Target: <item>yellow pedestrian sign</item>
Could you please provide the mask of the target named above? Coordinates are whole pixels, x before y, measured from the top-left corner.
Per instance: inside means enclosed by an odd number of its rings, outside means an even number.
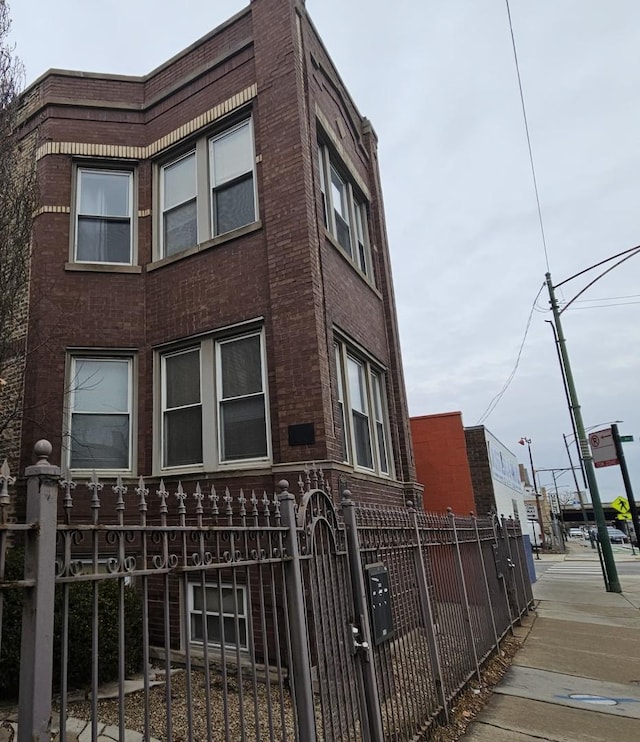
[[[632,517],[630,512],[625,512],[627,513],[619,513],[616,517],[617,520],[631,521]]]
[[[622,515],[628,514],[630,510],[629,504],[627,499],[619,495],[615,500],[611,502],[611,507],[617,511]],[[630,514],[628,519],[631,518]]]

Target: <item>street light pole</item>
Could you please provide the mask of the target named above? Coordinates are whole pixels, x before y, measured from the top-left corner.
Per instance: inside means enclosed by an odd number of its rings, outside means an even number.
[[[527,445],[531,468],[534,488],[534,492],[540,527],[541,535],[541,545],[543,549],[546,544],[545,536],[542,518],[542,514],[540,502],[540,495],[538,490],[535,470],[532,457],[531,446],[531,439],[523,436],[519,442],[522,445]]]
[[[566,342],[563,333],[557,301],[551,279],[551,275],[548,271],[545,276],[559,344],[570,400],[570,406],[579,440],[581,456],[587,478],[595,518],[604,562],[605,584],[607,591],[621,593],[622,591],[607,529],[592,457],[586,435],[580,407],[566,347]]]

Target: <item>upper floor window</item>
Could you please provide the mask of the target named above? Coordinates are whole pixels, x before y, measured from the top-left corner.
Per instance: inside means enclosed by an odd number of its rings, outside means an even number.
[[[319,158],[320,180],[325,226],[329,232],[345,253],[366,277],[371,275],[371,262],[367,226],[367,210],[364,202],[346,171],[322,143],[319,147]]]
[[[336,355],[338,384],[337,389],[345,456],[345,460],[352,462],[359,468],[375,471],[386,475],[390,474],[390,465],[388,451],[388,431],[389,427],[382,372],[365,358],[346,346],[339,341],[336,345]]]
[[[160,258],[174,255],[207,240],[253,223],[257,219],[255,173],[255,159],[252,120],[248,119],[212,137],[198,139],[191,151],[163,165],[160,170]]]
[[[194,151],[169,164],[162,169],[163,196],[162,211],[163,233],[163,243],[166,255],[171,255],[197,244],[196,171],[196,155]]]
[[[132,421],[132,357],[95,357],[75,356],[71,358],[69,382],[69,410],[67,424],[68,465],[70,469],[131,471]]]
[[[75,262],[86,262],[130,265],[132,261],[133,172],[87,168],[78,168],[77,174],[75,221],[74,257]]]
[[[162,469],[201,467],[212,469],[221,464],[268,459],[269,450],[264,340],[261,330],[219,339],[205,338],[188,347],[161,354],[161,424],[159,445]]]

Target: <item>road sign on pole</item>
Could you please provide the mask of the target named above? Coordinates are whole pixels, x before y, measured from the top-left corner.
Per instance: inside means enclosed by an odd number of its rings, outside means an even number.
[[[630,508],[628,500],[622,496],[618,496],[615,500],[611,502],[611,507],[615,510],[622,514],[628,513],[630,510]]]
[[[619,464],[614,440],[611,427],[603,430],[590,433],[589,439],[594,465],[597,468],[615,465]]]
[[[633,435],[623,435],[625,436],[620,436],[620,442],[632,442],[635,440],[634,439]]]

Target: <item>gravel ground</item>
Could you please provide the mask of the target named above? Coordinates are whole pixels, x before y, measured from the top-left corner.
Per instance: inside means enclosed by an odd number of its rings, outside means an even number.
[[[291,697],[287,689],[280,695],[277,685],[256,684],[255,689],[252,681],[243,681],[242,685],[244,714],[240,714],[240,689],[235,678],[227,678],[227,715],[230,740],[242,739],[241,718],[247,739],[284,740],[293,738],[293,711]],[[501,644],[501,649],[485,666],[482,672],[482,682],[473,681],[450,708],[450,722],[447,726],[433,728],[429,739],[435,742],[455,742],[463,736],[468,726],[487,703],[492,691],[509,667],[513,657],[521,645],[515,637],[506,637]],[[172,742],[179,742],[188,739],[188,718],[186,698],[185,671],[178,671],[172,676],[171,687]],[[208,739],[204,674],[198,671],[192,671],[192,700],[191,707],[193,730],[192,738],[199,741]],[[224,741],[226,727],[221,677],[213,676],[210,691],[211,725],[211,742]],[[158,739],[167,740],[167,714],[164,685],[150,690],[150,734]],[[128,729],[144,733],[144,697],[142,692],[135,692],[125,697],[125,725]],[[101,722],[115,725],[119,724],[119,708],[117,699],[99,701],[99,718]],[[68,703],[68,716],[87,720],[91,718],[91,704],[87,701]],[[269,699],[271,703],[271,721],[269,717]],[[259,736],[255,733],[258,726]]]
[[[243,714],[240,713],[240,689],[235,678],[227,678],[227,714],[230,740],[242,739],[242,721],[247,739],[270,739],[269,699],[271,703],[271,715],[272,739],[284,740],[288,738],[283,732],[283,722],[290,735],[293,728],[293,713],[290,695],[286,690],[281,699],[276,685],[256,684],[255,689],[251,681],[242,682]],[[171,678],[171,692],[172,742],[179,742],[188,739],[189,714],[186,699],[186,675],[184,671],[178,671]],[[203,672],[192,671],[192,740],[207,740],[207,702]],[[221,678],[215,675],[210,687],[211,737],[212,742],[224,742],[226,729],[224,698]],[[150,735],[159,739],[167,740],[167,709],[164,685],[150,690]],[[144,733],[144,696],[141,690],[125,697],[125,728]],[[118,699],[99,701],[99,718],[101,722],[115,725],[119,724],[119,708]],[[91,719],[91,704],[87,701],[68,704],[68,716],[83,719]],[[259,729],[260,737],[256,733],[256,725]]]

